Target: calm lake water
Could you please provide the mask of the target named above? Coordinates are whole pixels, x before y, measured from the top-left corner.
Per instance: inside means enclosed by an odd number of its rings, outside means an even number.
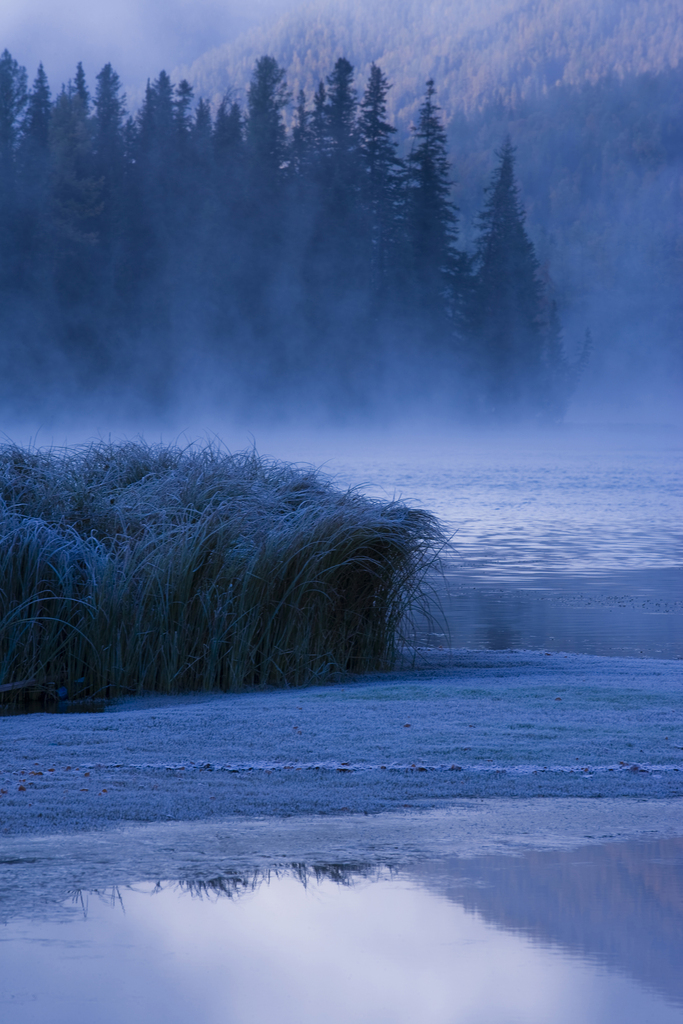
[[[542,433],[469,433],[441,427],[428,432],[400,431],[382,434],[263,438],[260,449],[278,456],[320,465],[341,483],[385,499],[396,497],[437,513],[452,534],[452,550],[446,562],[446,580],[435,583],[443,614],[439,626],[419,625],[418,638],[431,644],[482,649],[544,649],[613,656],[683,658],[683,444],[677,431],[656,427],[606,428],[567,427]]]
[[[683,1013],[683,839],[587,846],[577,850],[442,859],[418,863],[401,871],[340,865],[315,868],[296,865],[266,874],[255,872],[192,883],[152,882],[98,892],[74,892],[27,919],[15,917],[0,926],[0,1015],[7,1024],[177,1024],[321,1024],[416,1024],[680,1024]]]

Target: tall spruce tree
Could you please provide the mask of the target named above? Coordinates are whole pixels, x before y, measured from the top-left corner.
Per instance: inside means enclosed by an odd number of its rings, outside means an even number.
[[[275,59],[269,56],[264,56],[257,60],[247,95],[246,147],[251,169],[255,177],[254,184],[271,186],[281,177],[286,156],[286,135],[283,111],[291,99],[286,85],[284,69],[280,68]]]
[[[294,119],[291,137],[290,152],[292,173],[302,179],[308,176],[311,166],[313,138],[312,113],[307,106],[306,95],[303,89],[298,92],[294,115]]]
[[[340,57],[326,80],[326,99],[322,112],[325,149],[319,162],[320,236],[328,280],[344,291],[353,290],[358,299],[366,292],[367,278],[368,225],[362,216],[361,201],[363,174],[357,118],[358,110],[358,99],[354,81],[354,68],[346,58]]]
[[[214,121],[212,137],[216,188],[220,208],[224,216],[229,210],[231,217],[237,214],[237,207],[242,201],[241,189],[244,183],[244,118],[239,104],[226,95],[219,104]]]
[[[42,207],[44,203],[49,167],[49,155],[50,127],[52,116],[51,94],[46,74],[41,62],[28,97],[25,114],[21,128],[21,136],[18,148],[18,162],[21,172],[21,187],[25,212],[29,214],[29,206]]]
[[[90,95],[82,62],[78,62],[73,88],[76,95],[78,96],[86,114],[90,112]]]
[[[538,275],[539,266],[534,247],[525,229],[525,215],[514,173],[515,150],[508,137],[498,153],[499,163],[486,190],[488,197],[479,218],[480,233],[477,245],[475,286],[473,295],[472,326],[478,350],[475,359],[479,366],[488,411],[502,416],[540,409],[544,403],[543,327],[544,311],[544,290]]]
[[[322,161],[329,156],[329,142],[326,113],[327,93],[324,82],[320,81],[316,89],[313,100],[313,107],[310,124],[312,148],[318,165],[322,166]]]
[[[96,77],[93,124],[93,159],[94,175],[102,182],[102,210],[99,227],[103,245],[108,248],[112,245],[114,238],[120,234],[122,227],[120,220],[123,215],[122,207],[126,156],[124,125],[126,114],[126,100],[121,91],[120,78],[108,62]]]
[[[290,101],[284,71],[273,57],[263,56],[256,61],[247,95],[247,115],[245,129],[245,161],[246,183],[239,226],[241,240],[241,267],[238,287],[242,311],[255,326],[255,333],[267,348],[268,354],[264,359],[273,358],[272,336],[273,324],[280,319],[280,313],[272,297],[273,283],[282,264],[286,233],[286,184],[289,176],[288,163],[288,144],[283,111]]]
[[[385,294],[392,269],[392,261],[397,245],[397,220],[403,164],[397,154],[396,128],[387,121],[387,95],[391,87],[383,71],[373,62],[361,105],[358,126],[359,146],[363,168],[363,176],[361,202],[369,223],[370,261],[372,287],[376,294]]]
[[[175,87],[173,104],[174,110],[174,119],[181,141],[182,146],[186,144],[192,132],[194,119],[192,109],[192,104],[194,93],[192,86],[184,79]]]
[[[457,235],[457,208],[451,198],[452,187],[445,129],[435,97],[435,82],[429,78],[425,98],[420,108],[417,125],[413,129],[413,143],[407,159],[405,179],[404,217],[406,248],[404,267],[407,271],[406,292],[426,319],[442,330],[445,322],[458,314],[458,275],[461,259],[456,247]]]
[[[242,112],[239,104],[226,96],[221,100],[216,113],[213,132],[213,141],[215,153],[219,162],[225,159],[233,160],[241,153],[244,141],[244,128]]]
[[[68,88],[62,88],[54,103],[50,128],[51,234],[54,285],[61,314],[62,338],[70,355],[82,369],[99,363],[101,352],[95,339],[99,317],[101,269],[98,228],[98,219],[102,209],[102,183],[93,173],[93,124],[81,96],[71,84]]]
[[[19,170],[17,212],[17,224],[15,272],[16,287],[20,289],[27,286],[36,290],[41,286],[37,283],[45,272],[49,245],[52,211],[50,207],[50,128],[52,117],[51,95],[47,77],[41,63],[28,96],[17,154],[17,163]]]
[[[354,68],[346,58],[339,58],[327,80],[326,100],[324,108],[324,118],[327,149],[325,164],[325,181],[328,191],[328,211],[335,218],[345,222],[349,216],[354,217],[358,204],[361,182],[361,165],[357,119],[358,101],[354,84]]]
[[[345,164],[353,161],[358,146],[356,116],[358,101],[353,82],[354,78],[354,68],[346,58],[338,58],[332,72],[327,78],[327,96],[325,108],[328,137],[332,155],[336,158],[335,166],[340,170]]]
[[[213,126],[210,106],[208,102],[201,98],[199,99],[191,128],[192,146],[195,159],[200,164],[202,176],[205,182],[209,175],[209,167],[212,151]]]
[[[0,203],[9,202],[15,175],[15,156],[21,128],[21,120],[28,98],[26,69],[19,65],[6,48],[0,56]]]
[[[26,112],[22,126],[22,148],[32,153],[46,155],[49,147],[49,132],[51,117],[51,94],[47,76],[41,62],[27,100]]]

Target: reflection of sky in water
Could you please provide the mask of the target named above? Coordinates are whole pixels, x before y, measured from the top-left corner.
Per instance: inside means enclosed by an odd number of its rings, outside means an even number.
[[[535,435],[463,435],[452,429],[425,434],[345,436],[280,440],[259,447],[280,456],[321,463],[344,484],[360,485],[365,492],[384,497],[398,496],[435,512],[454,528],[458,565],[504,578],[510,573],[537,572],[602,573],[625,569],[663,568],[681,564],[683,553],[683,447],[671,432],[652,429],[596,433],[587,429]]]
[[[197,899],[170,886],[154,893],[151,885],[122,890],[122,904],[89,896],[86,919],[69,912],[63,921],[12,921],[2,929],[0,1008],[11,1024],[117,1022],[164,1024],[243,1024],[346,1022],[376,1024],[514,1024],[673,1024],[681,1019],[681,993],[674,965],[680,960],[683,917],[682,841],[587,848],[583,851],[426,863],[392,878],[386,871],[377,882],[352,876],[348,885],[310,879],[306,888],[289,873],[236,898]],[[628,959],[640,943],[641,961]]]

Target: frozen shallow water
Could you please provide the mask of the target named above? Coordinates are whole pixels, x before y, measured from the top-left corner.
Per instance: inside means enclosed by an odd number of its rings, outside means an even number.
[[[62,900],[26,916],[20,912],[0,926],[1,956],[0,1009],[11,1024],[90,1024],[94,1019],[103,1024],[184,1024],[191,1019],[207,1024],[317,1024],[321,1021],[378,1024],[575,1024],[673,1024],[681,1019],[683,996],[680,965],[683,949],[683,842],[680,838],[553,850],[419,861],[403,868],[354,865],[281,865],[279,869],[234,872],[211,880],[147,883],[64,894]]]

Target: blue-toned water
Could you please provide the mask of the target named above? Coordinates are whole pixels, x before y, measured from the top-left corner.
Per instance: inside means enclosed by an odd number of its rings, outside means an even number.
[[[321,466],[341,483],[385,499],[396,497],[436,513],[447,526],[453,542],[446,559],[446,580],[436,582],[443,615],[441,626],[418,625],[418,639],[430,644],[485,649],[545,649],[613,656],[683,658],[683,445],[678,432],[664,427],[598,428],[575,426],[537,432],[473,433],[439,425],[430,431],[342,433],[321,437],[266,436],[258,443],[263,451]]]
[[[528,851],[518,856],[494,855],[430,860],[394,870],[388,867],[283,865],[279,870],[244,871],[214,879],[140,884],[91,892],[77,890],[43,906],[33,904],[29,917],[13,916],[0,927],[0,1012],[6,1024],[188,1024],[321,1024],[578,1024],[680,1024],[683,1012],[683,839],[584,846],[572,851]]]

